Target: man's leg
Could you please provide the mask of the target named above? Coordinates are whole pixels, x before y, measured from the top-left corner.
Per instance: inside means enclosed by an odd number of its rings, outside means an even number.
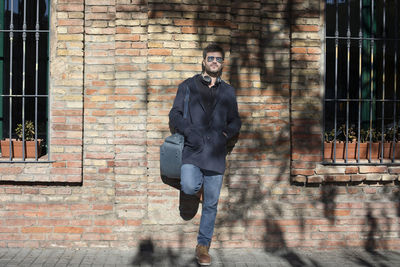
[[[204,193],[204,197],[202,207],[202,212],[199,231],[198,238],[198,245],[210,246],[211,241],[214,230],[214,228],[217,211],[218,202],[223,179],[223,175],[219,174],[213,172],[203,171],[204,177],[203,187]]]
[[[181,168],[181,189],[185,194],[192,195],[196,195],[197,192],[199,192],[203,184],[203,174],[199,167],[194,166],[196,165],[188,164],[183,164]]]
[[[200,200],[198,194],[203,182],[203,175],[198,167],[191,164],[184,164],[181,168],[180,190],[179,201],[179,209],[180,215],[182,219],[187,221],[192,219],[197,214],[199,206],[199,202]]]

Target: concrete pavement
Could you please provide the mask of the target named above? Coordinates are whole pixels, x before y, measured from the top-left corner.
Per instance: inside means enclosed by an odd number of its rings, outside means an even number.
[[[141,249],[123,250],[110,248],[98,249],[91,248],[77,249],[52,248],[46,249],[11,248],[0,248],[0,266],[73,266],[170,266],[198,266],[194,257],[194,250],[182,249]],[[304,266],[321,267],[375,266],[384,267],[389,267],[400,266],[400,252],[394,251],[384,251],[368,252],[364,250],[344,249],[346,250],[324,251],[315,251],[293,250],[285,249],[272,252],[265,251],[264,249],[211,249],[210,252],[213,262],[211,266],[268,266],[291,267],[300,267]]]

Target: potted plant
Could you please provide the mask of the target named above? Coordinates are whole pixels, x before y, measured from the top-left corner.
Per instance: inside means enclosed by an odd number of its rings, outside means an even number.
[[[335,142],[335,128],[330,131],[325,132],[324,137],[324,159],[332,159],[334,158],[339,159],[343,159],[344,157],[344,153],[345,149],[343,139],[344,136],[342,131],[342,127],[340,127],[336,132],[336,145]]]
[[[392,159],[393,157],[396,159],[400,159],[400,126],[396,126],[398,127],[390,127],[386,130],[384,138],[385,142],[381,145],[383,145],[383,158]]]
[[[358,143],[358,129],[352,126],[347,129],[345,125],[343,125],[337,129],[336,134],[336,144],[334,144],[335,138],[335,133],[334,129],[325,133],[324,148],[324,159],[346,159],[346,145],[347,147],[347,159],[378,159],[380,154],[380,149],[382,136],[381,132],[375,129],[360,130],[360,139]],[[335,154],[333,152],[335,145],[336,147]],[[385,139],[386,134],[384,134]]]
[[[23,158],[24,155],[26,159],[27,158],[36,158],[36,148],[37,150],[37,156],[40,157],[41,155],[41,150],[42,140],[40,139],[35,140],[35,127],[33,122],[29,120],[25,122],[25,126],[24,129],[22,124],[18,124],[15,130],[18,138],[10,140],[10,139],[1,140],[1,147],[2,157],[10,157],[10,142],[12,146],[11,148],[12,158]],[[25,149],[23,154],[23,148]]]
[[[361,129],[360,132],[360,159],[377,159],[379,158],[379,154],[382,137],[382,133],[381,132],[377,130],[372,128],[373,129],[366,129],[368,130]]]

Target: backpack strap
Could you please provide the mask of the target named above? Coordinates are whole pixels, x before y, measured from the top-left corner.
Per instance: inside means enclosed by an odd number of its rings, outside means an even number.
[[[189,100],[190,90],[188,85],[186,83],[186,92],[184,100],[184,113],[183,118],[185,119],[187,118],[188,110]]]

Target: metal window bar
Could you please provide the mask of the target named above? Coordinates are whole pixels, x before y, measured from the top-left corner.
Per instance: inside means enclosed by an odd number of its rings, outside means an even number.
[[[13,93],[12,88],[13,70],[12,66],[13,60],[13,43],[14,31],[13,33],[14,28],[13,21],[14,5],[13,1],[11,1],[10,24],[10,31],[9,35],[10,43],[10,69],[9,88],[9,92],[11,96]],[[9,100],[9,160],[12,161],[12,155],[13,151],[12,142],[12,103],[12,97],[10,97]]]
[[[337,0],[335,2],[331,1],[325,2],[328,4],[335,4],[335,31],[334,36],[330,36],[326,35],[326,40],[330,39],[334,39],[335,43],[334,82],[334,99],[329,99],[325,97],[324,106],[324,123],[323,128],[325,133],[326,128],[325,121],[326,103],[332,102],[334,105],[334,121],[333,154],[333,158],[331,162],[322,162],[325,164],[354,164],[358,165],[365,164],[377,165],[381,164],[392,165],[399,165],[400,162],[395,160],[395,143],[397,130],[397,106],[400,101],[397,98],[397,74],[398,34],[398,0],[395,0],[395,37],[393,38],[387,38],[386,33],[387,28],[386,13],[387,9],[386,0],[383,0],[383,10],[382,25],[383,29],[382,38],[377,37],[374,32],[375,18],[375,0],[370,0],[370,36],[364,36],[363,31],[363,4],[366,0],[359,0],[359,37],[351,36],[351,27],[350,22],[351,8],[350,1],[347,1],[347,36],[339,36],[339,3],[345,2]],[[355,162],[350,162],[348,158],[349,130],[349,105],[352,101],[358,103],[357,142],[356,158]],[[346,102],[345,154],[343,163],[336,161],[336,155],[338,112],[338,104]],[[346,99],[338,98],[338,69],[339,47],[339,40],[347,40],[347,62],[346,91]],[[349,92],[350,82],[350,68],[351,40],[358,40],[358,59],[359,63],[358,74],[358,99],[352,99]],[[372,137],[374,109],[376,103],[381,103],[381,132],[382,130],[379,161],[372,162]],[[391,148],[386,148],[391,150],[390,162],[384,162],[384,148],[385,113],[385,103],[393,103],[393,125],[394,133]],[[386,51],[387,41],[394,41],[395,45],[394,52],[394,81],[393,88],[394,99],[386,99]],[[367,155],[368,162],[361,162],[360,153],[361,131],[361,112],[363,103],[369,106],[369,139],[368,146],[369,156]],[[374,53],[376,53],[375,46],[375,41],[382,41],[382,99],[376,99],[378,94],[375,88],[375,62]],[[369,41],[370,64],[369,77],[369,99],[363,98],[362,90],[364,85],[362,84],[363,66],[363,41]],[[327,16],[325,9],[325,18]],[[326,61],[329,58],[325,57]],[[325,83],[327,81],[325,76]]]
[[[25,135],[26,130],[25,125],[26,120],[25,117],[26,98],[34,98],[34,108],[35,112],[34,117],[35,117],[34,121],[35,133],[34,137],[35,145],[35,162],[41,162],[46,163],[52,161],[39,161],[38,149],[38,98],[48,98],[48,94],[39,94],[38,86],[39,74],[38,76],[39,68],[39,43],[40,33],[45,33],[49,34],[49,30],[40,30],[39,4],[39,0],[36,1],[36,19],[35,30],[27,30],[27,18],[26,11],[27,13],[26,0],[23,1],[23,21],[22,30],[14,29],[14,1],[12,0],[7,2],[9,4],[10,12],[10,25],[8,30],[0,30],[0,32],[4,32],[9,33],[10,51],[10,59],[9,66],[10,64],[9,90],[9,94],[1,94],[1,97],[9,97],[9,161],[0,161],[0,163],[8,162],[12,162],[16,163],[21,162],[32,162],[26,160],[25,150],[26,152]],[[14,160],[13,157],[12,132],[13,116],[13,98],[22,98],[22,160]],[[22,33],[22,94],[13,94],[13,59],[14,33]],[[26,94],[26,57],[27,33],[35,33],[35,80],[34,85],[35,91],[35,95]]]
[[[372,151],[372,125],[374,94],[374,28],[373,30],[374,24],[374,0],[372,0],[371,7],[371,26],[370,24],[371,31],[370,52],[370,98],[371,100],[369,104],[370,108],[369,125],[370,132],[369,153],[369,157],[368,161],[371,162],[371,158],[372,154],[371,149]]]
[[[362,99],[362,41],[363,35],[362,33],[363,29],[363,25],[362,20],[363,22],[362,4],[362,0],[360,0],[359,3],[359,18],[360,16],[359,25],[359,74],[359,78],[358,99]],[[357,135],[358,137],[357,142],[357,146],[360,147],[360,143],[361,133],[360,131],[361,127],[361,112],[362,104],[360,100],[358,103],[358,130]],[[360,162],[360,149],[358,149],[357,152],[357,162]]]
[[[39,32],[38,32],[40,27],[39,22],[39,1],[37,1],[36,10],[36,18],[35,31],[36,29],[35,36],[35,46],[36,44],[35,51],[35,95],[38,95],[38,75],[39,47]],[[34,117],[35,115],[35,125],[34,123],[35,129],[35,138],[34,136],[35,142],[35,159],[37,162],[38,158],[38,148],[38,141],[37,143],[38,137],[37,133],[38,131],[38,125],[37,127],[38,121],[38,116],[37,118],[38,110],[38,99],[39,98],[35,97],[35,106],[34,108],[35,112]]]
[[[398,39],[397,41],[398,35],[398,7],[398,0],[395,0],[395,8],[396,12],[395,21],[395,39],[396,39],[395,43],[394,70],[394,98],[396,102],[397,100],[397,75],[398,47]],[[396,124],[397,122],[396,116],[397,114],[396,108],[397,110],[397,104],[398,103],[394,104],[394,111],[393,115],[394,119],[394,131],[392,145],[392,162],[394,161],[395,153],[395,137],[398,129]]]
[[[22,160],[24,161],[26,157],[25,152],[26,147],[25,140],[25,97],[26,77],[26,31],[27,27],[26,22],[26,0],[24,0],[23,4],[24,4],[23,12],[24,16],[23,21],[23,31],[22,35],[23,41],[23,53],[22,60],[23,58],[22,75],[22,96],[23,94],[22,101]],[[37,152],[36,150],[35,153]]]
[[[335,96],[334,109],[334,142],[333,159],[333,163],[337,162],[336,161],[336,148],[337,144],[336,140],[337,130],[337,103],[336,99],[337,99],[338,79],[338,41],[339,41],[337,37],[339,36],[338,23],[338,1],[336,1],[335,25],[335,75],[335,93],[334,98]]]
[[[349,111],[350,107],[349,107],[350,91],[350,41],[349,37],[351,36],[350,25],[350,1],[348,1],[347,4],[347,39],[347,65],[346,86],[346,94],[347,98],[346,105],[346,135],[345,158],[345,162],[348,162],[348,145],[349,139],[348,141],[349,123]]]
[[[386,59],[385,60],[386,54],[386,39],[385,41],[386,35],[386,0],[383,0],[383,40],[384,38],[383,43],[382,52],[383,56],[382,67],[383,70],[382,75],[382,99],[385,100],[386,93],[385,90],[385,83]],[[381,132],[383,133],[385,129],[384,125],[385,111],[385,101],[383,101],[382,104],[381,111],[382,115],[381,128]],[[382,145],[381,148],[381,152],[380,150],[381,155],[384,155],[384,146]],[[381,143],[383,144],[384,142],[384,136],[382,133],[381,138]],[[380,163],[383,163],[383,156],[381,156],[380,161]]]

